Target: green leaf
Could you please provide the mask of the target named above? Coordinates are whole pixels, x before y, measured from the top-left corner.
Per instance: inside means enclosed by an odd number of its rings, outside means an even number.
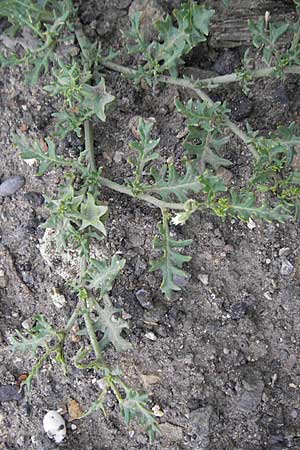
[[[151,261],[150,272],[158,270],[162,271],[163,281],[162,279],[161,289],[168,299],[171,297],[172,291],[179,291],[181,289],[176,280],[176,277],[187,278],[187,273],[182,269],[183,263],[190,261],[191,257],[182,254],[177,251],[177,249],[181,249],[191,244],[192,239],[177,241],[170,237],[168,219],[164,213],[163,221],[159,226],[161,238],[155,237],[153,243],[154,249],[159,250],[164,254],[160,258]]]
[[[81,204],[81,216],[80,218],[82,222],[81,227],[80,225],[80,230],[83,230],[89,226],[93,227],[99,231],[106,237],[106,230],[104,225],[100,219],[107,213],[109,207],[102,205],[96,205],[96,202],[92,194],[88,193],[86,202]]]
[[[274,221],[283,222],[290,218],[290,214],[289,210],[282,205],[278,205],[274,207],[271,207],[264,203],[259,206],[256,206],[256,198],[255,194],[251,192],[239,193],[232,191],[231,194],[231,200],[230,205],[228,209],[228,214],[232,216],[240,218],[242,220],[247,221],[251,218],[256,218],[265,220],[270,222]]]
[[[120,312],[120,309],[114,307],[111,302],[108,296],[106,294],[103,299],[104,303],[104,307],[97,307],[97,311],[98,317],[95,323],[95,330],[100,330],[103,334],[100,344],[101,348],[104,349],[111,343],[112,343],[116,350],[120,352],[126,351],[131,348],[131,344],[123,338],[121,334],[124,330],[129,328],[127,322],[121,318],[116,318],[115,314]]]
[[[105,81],[103,76],[97,86],[92,86],[85,84],[83,87],[82,96],[83,94],[83,101],[82,105],[85,107],[98,117],[101,121],[106,122],[106,112],[107,106],[111,104],[115,99],[115,97],[106,91]]]
[[[16,335],[12,339],[12,345],[13,351],[19,351],[25,353],[32,352],[34,355],[40,347],[45,348],[53,337],[58,335],[57,334],[53,327],[49,324],[44,316],[40,314],[36,314],[33,318],[35,322],[34,326],[29,330],[25,332],[27,333],[22,333],[18,330],[16,330]]]
[[[179,101],[177,99],[175,102],[177,110],[182,114],[188,118],[187,125],[189,133],[183,145],[188,154],[196,157],[200,164],[202,173],[208,165],[217,171],[219,167],[228,167],[232,165],[230,161],[218,155],[219,150],[229,141],[229,137],[224,137],[224,132],[226,115],[228,111],[226,104],[222,104],[217,101],[214,105],[210,105],[206,102],[202,102],[198,101],[194,102],[190,99],[185,105]]]
[[[154,183],[146,189],[144,191],[152,192],[160,196],[164,201],[171,201],[172,197],[173,196],[177,198],[179,202],[183,203],[189,199],[189,192],[198,193],[201,189],[201,184],[199,181],[196,165],[191,162],[187,161],[185,163],[185,174],[183,175],[177,172],[174,164],[163,165],[160,169],[152,169],[151,174],[154,179]]]
[[[138,132],[140,137],[139,141],[130,142],[130,148],[134,150],[136,154],[134,158],[129,161],[134,168],[135,180],[130,183],[133,189],[136,194],[144,190],[144,186],[142,181],[144,173],[145,168],[150,162],[159,158],[159,154],[153,150],[159,145],[160,139],[151,140],[151,132],[154,124],[140,117],[138,124]]]
[[[128,426],[133,418],[138,417],[140,423],[144,426],[146,431],[148,434],[151,443],[153,442],[157,434],[161,434],[160,433],[159,427],[154,415],[147,407],[148,395],[139,392],[129,387],[122,383],[126,395],[120,404],[121,413],[124,418],[126,426]]]
[[[56,154],[56,147],[54,142],[50,138],[46,138],[45,140],[47,147],[38,141],[33,141],[24,135],[18,135],[14,134],[13,137],[13,141],[16,146],[21,150],[21,157],[24,159],[37,159],[40,163],[39,170],[36,176],[41,176],[54,167],[59,166],[70,165],[70,160],[66,160],[61,156]]]
[[[86,273],[88,286],[89,289],[95,289],[100,290],[100,296],[101,298],[111,290],[114,282],[124,267],[126,260],[124,259],[119,259],[118,255],[114,255],[111,260],[110,264],[104,259],[98,260],[92,259]]]

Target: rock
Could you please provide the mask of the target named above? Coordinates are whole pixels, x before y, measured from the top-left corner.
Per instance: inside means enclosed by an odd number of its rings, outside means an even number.
[[[9,401],[16,400],[18,401],[22,399],[23,396],[22,393],[17,385],[10,384],[8,385],[0,385],[0,403]]]
[[[135,12],[141,11],[141,28],[145,34],[146,40],[153,40],[157,36],[157,32],[154,27],[154,23],[158,20],[162,20],[164,18],[165,12],[161,5],[159,1],[155,0],[133,0],[133,1],[129,9],[129,13],[128,14],[131,19]]]
[[[60,443],[65,439],[66,435],[66,429],[65,422],[63,418],[60,414],[55,411],[48,411],[46,415],[44,416],[43,423],[44,430],[47,434],[49,438],[54,440],[58,445]]]
[[[248,413],[255,410],[261,401],[264,388],[264,384],[262,380],[261,375],[258,371],[249,369],[245,371],[244,378],[242,382],[242,388],[239,394],[237,404],[238,409],[246,413]]]
[[[239,320],[245,316],[247,312],[248,308],[248,306],[246,302],[241,301],[241,302],[236,303],[231,306],[228,312],[233,320]]]
[[[22,322],[21,325],[24,329],[28,331],[31,330],[35,323],[35,319],[32,317],[31,317],[27,319]]]
[[[157,339],[156,335],[152,332],[147,332],[145,335],[146,338],[152,341],[156,341]]]
[[[240,121],[249,117],[252,111],[253,107],[253,102],[248,97],[244,96],[240,96],[235,99],[235,100],[231,102],[230,106],[231,112],[231,116],[234,120],[239,121]]]
[[[6,274],[5,274],[3,270],[0,269],[0,288],[2,288],[2,289],[7,287],[8,283],[8,278]]]
[[[209,278],[208,274],[200,274],[196,277],[202,282],[203,285],[207,286],[209,282]]]
[[[4,181],[0,184],[0,197],[3,196],[10,196],[14,194],[24,186],[25,182],[25,178],[22,176],[12,176],[14,177],[10,177]]]
[[[76,400],[73,399],[70,399],[69,403],[68,401],[68,412],[70,419],[70,421],[79,419],[80,418],[81,418],[84,413],[80,405]]]
[[[288,276],[292,274],[294,270],[294,266],[286,259],[285,258],[282,262],[282,264],[280,270],[280,274],[284,276]]]
[[[217,72],[218,74],[223,75],[231,73],[233,73],[235,70],[240,64],[240,59],[238,55],[235,51],[230,50],[226,50],[220,54],[213,66],[213,70]]]
[[[167,422],[164,423],[159,426],[163,437],[169,441],[172,442],[177,442],[182,440],[183,438],[183,432],[181,427],[179,427]]]
[[[280,248],[279,253],[279,257],[285,257],[289,255],[290,253],[290,248],[288,247],[282,247],[284,248]]]
[[[185,287],[188,283],[189,281],[189,277],[187,276],[188,277],[183,277],[178,275],[174,275],[174,276],[173,280],[175,284],[181,287]]]
[[[141,374],[141,378],[144,385],[146,389],[150,386],[156,384],[157,384],[160,382],[160,378],[156,375],[150,374],[149,375]]]
[[[194,411],[192,411],[190,415],[193,431],[197,437],[196,441],[198,445],[199,450],[206,449],[209,444],[210,420],[213,410],[212,406],[205,406],[207,407],[200,408]]]
[[[220,167],[217,171],[217,175],[223,178],[224,183],[226,186],[230,185],[231,182],[233,178],[233,175],[231,171],[223,167]]]
[[[32,191],[34,192],[28,192],[24,194],[24,197],[29,204],[36,207],[42,206],[44,202],[44,198],[42,194]]]
[[[143,289],[139,289],[136,293],[136,297],[140,305],[144,308],[149,310],[149,309],[153,308],[153,305],[150,292],[142,288]]]

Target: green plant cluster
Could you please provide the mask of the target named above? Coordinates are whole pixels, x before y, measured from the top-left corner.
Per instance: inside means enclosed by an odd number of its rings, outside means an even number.
[[[176,240],[170,231],[170,225],[182,225],[197,211],[208,211],[224,220],[230,216],[247,222],[250,218],[282,222],[300,214],[300,170],[296,165],[300,141],[298,125],[292,124],[288,127],[279,126],[275,132],[263,137],[248,127],[245,131],[230,121],[230,111],[225,103],[213,102],[202,88],[219,86],[224,83],[240,81],[248,93],[255,78],[266,76],[285,76],[289,73],[299,74],[299,47],[300,22],[279,24],[267,23],[265,18],[248,24],[253,35],[253,46],[263,50],[263,60],[269,67],[257,70],[249,67],[253,62],[246,51],[243,65],[236,73],[205,80],[192,80],[179,77],[180,66],[191,49],[206,40],[214,11],[191,0],[156,24],[157,38],[148,43],[142,30],[140,12],[133,16],[130,30],[124,34],[127,41],[127,51],[138,59],[137,68],[127,68],[112,61],[117,55],[111,51],[105,57],[98,43],[90,43],[76,19],[76,12],[71,1],[29,0],[11,0],[2,2],[0,16],[7,18],[10,24],[6,34],[8,48],[0,58],[0,65],[24,64],[28,67],[27,78],[34,84],[51,65],[53,75],[51,83],[43,87],[49,94],[63,99],[63,110],[54,114],[55,130],[52,137],[46,139],[46,146],[23,135],[14,135],[14,141],[24,159],[34,159],[39,162],[38,177],[56,168],[63,168],[65,180],[54,198],[48,198],[49,217],[43,227],[54,229],[57,248],[61,251],[70,246],[77,249],[80,256],[80,270],[71,287],[77,293],[78,303],[64,328],[56,330],[41,314],[35,315],[35,325],[26,333],[16,332],[13,342],[13,349],[23,352],[31,351],[38,359],[25,383],[29,386],[47,358],[55,358],[65,371],[69,362],[65,355],[66,343],[76,321],[80,326],[79,334],[82,343],[73,361],[76,367],[82,369],[94,369],[103,379],[103,389],[98,398],[87,410],[88,414],[100,409],[104,412],[107,392],[114,392],[127,425],[135,418],[143,425],[152,441],[160,429],[154,415],[147,405],[148,397],[125,384],[119,370],[110,368],[104,357],[106,348],[111,345],[118,351],[127,351],[131,346],[126,337],[129,325],[120,316],[120,310],[114,307],[110,294],[115,281],[125,265],[125,260],[114,254],[110,259],[94,259],[91,251],[94,243],[107,238],[106,220],[109,214],[109,207],[103,199],[102,191],[104,187],[149,203],[160,209],[162,219],[153,242],[157,257],[150,262],[150,271],[159,271],[161,278],[161,291],[168,298],[181,289],[182,280],[188,276],[185,265],[191,258],[183,252],[193,242],[189,239]],[[176,164],[170,159],[164,160],[159,153],[159,139],[153,139],[153,123],[143,118],[139,120],[136,140],[130,143],[132,175],[121,184],[103,176],[101,167],[96,166],[91,122],[97,120],[106,121],[114,101],[114,95],[107,90],[103,73],[106,69],[120,72],[137,83],[143,80],[150,85],[157,83],[168,83],[193,90],[200,100],[175,101],[177,112],[186,120],[187,134],[183,144],[183,157]],[[244,143],[253,160],[253,174],[246,187],[241,187],[239,181],[227,186],[220,172],[234,164],[224,154],[234,154],[228,130]],[[85,147],[77,159],[64,157],[57,150],[57,143],[71,133],[84,137]],[[278,46],[280,36],[290,32],[291,42],[289,49],[283,52]],[[61,43],[67,40],[70,44],[68,53],[62,52]],[[299,2],[295,1],[296,8],[299,15]],[[22,42],[21,49],[14,44]],[[25,45],[26,38],[30,45]]]

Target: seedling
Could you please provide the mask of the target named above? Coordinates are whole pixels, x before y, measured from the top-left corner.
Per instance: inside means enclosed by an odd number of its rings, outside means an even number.
[[[119,317],[110,295],[114,282],[125,265],[125,259],[113,254],[110,259],[94,259],[91,250],[96,240],[105,240],[107,235],[106,222],[110,206],[102,202],[101,188],[105,187],[151,204],[160,209],[162,219],[153,243],[158,257],[150,262],[150,271],[158,271],[161,275],[161,291],[168,298],[181,289],[180,280],[187,277],[186,266],[191,257],[184,254],[192,240],[177,240],[170,232],[170,223],[183,225],[195,211],[208,210],[222,219],[233,217],[247,222],[251,219],[284,222],[292,216],[298,217],[300,209],[300,170],[295,164],[300,139],[298,125],[293,123],[288,127],[279,126],[276,131],[266,136],[260,136],[248,127],[245,131],[230,120],[226,103],[213,102],[203,89],[212,89],[225,83],[239,82],[248,94],[255,79],[262,77],[285,77],[291,73],[300,75],[300,17],[296,23],[273,23],[271,17],[248,23],[253,36],[253,45],[261,51],[265,68],[255,70],[249,51],[245,53],[243,65],[236,73],[202,80],[195,80],[179,77],[184,58],[195,46],[206,40],[214,11],[190,0],[169,16],[156,23],[157,38],[148,43],[141,27],[141,13],[136,13],[132,18],[131,28],[123,35],[127,42],[127,53],[139,56],[140,65],[136,68],[128,68],[113,62],[119,56],[112,51],[105,57],[99,44],[89,42],[76,19],[76,12],[71,1],[54,1],[10,0],[3,2],[0,15],[7,18],[10,24],[6,34],[9,47],[0,59],[2,65],[25,64],[28,70],[26,77],[31,83],[36,83],[42,74],[52,68],[52,81],[44,90],[53,96],[58,95],[64,99],[64,110],[54,114],[56,124],[53,136],[46,139],[47,152],[41,142],[29,140],[25,135],[14,135],[14,141],[24,159],[39,160],[38,176],[44,176],[48,171],[59,167],[64,169],[65,181],[54,198],[48,199],[49,217],[43,227],[53,229],[58,250],[62,251],[70,246],[78,251],[80,258],[80,269],[71,286],[78,296],[78,303],[63,330],[54,328],[42,314],[36,314],[33,328],[25,333],[18,331],[13,339],[13,349],[20,352],[31,351],[36,357],[36,362],[25,382],[28,387],[47,359],[55,358],[65,370],[69,363],[65,356],[65,344],[75,323],[79,323],[82,344],[74,358],[74,364],[81,369],[93,369],[103,378],[103,390],[84,415],[100,410],[105,411],[105,397],[110,390],[114,393],[127,425],[136,417],[145,428],[152,441],[159,430],[158,423],[148,405],[148,396],[130,387],[125,383],[119,370],[111,368],[105,359],[105,350],[110,344],[118,351],[127,351],[131,345],[125,338],[124,333],[129,327],[126,321]],[[120,72],[138,85],[142,80],[152,86],[158,83],[170,84],[193,90],[199,99],[182,102],[177,99],[175,103],[178,113],[186,118],[188,133],[183,144],[184,154],[178,165],[162,159],[159,153],[159,139],[152,139],[153,124],[141,118],[138,124],[138,138],[129,145],[134,154],[130,161],[133,175],[121,184],[103,177],[101,168],[96,166],[91,122],[95,120],[106,121],[115,96],[107,89],[103,73],[106,69]],[[223,149],[230,140],[228,130],[244,143],[253,161],[253,174],[246,187],[240,189],[238,181],[230,189],[219,174],[220,168],[230,167],[233,163],[223,156]],[[66,158],[57,151],[57,141],[74,132],[79,137],[84,136],[85,148],[76,159]],[[287,33],[291,37],[290,46],[282,50],[279,39]],[[62,41],[69,42],[69,51],[62,56],[59,50]],[[300,12],[299,0],[295,3],[298,16]],[[31,44],[24,47],[24,39]]]

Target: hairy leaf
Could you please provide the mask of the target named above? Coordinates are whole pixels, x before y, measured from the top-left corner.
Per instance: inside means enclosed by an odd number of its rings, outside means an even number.
[[[36,159],[40,162],[38,174],[36,175],[41,176],[56,166],[72,165],[71,161],[65,159],[61,156],[56,154],[56,147],[54,143],[50,138],[46,138],[44,142],[40,141],[33,141],[25,136],[26,135],[20,134],[22,135],[14,135],[14,143],[21,151],[21,157],[24,159]]]
[[[228,214],[239,218],[242,220],[248,221],[251,218],[256,218],[265,220],[270,222],[273,221],[283,222],[290,218],[290,212],[283,205],[279,205],[272,207],[264,203],[259,206],[256,205],[256,197],[254,193],[249,192],[243,193],[238,193],[232,190],[230,205],[228,209]]]
[[[89,289],[95,289],[100,290],[100,296],[101,298],[111,290],[114,282],[117,277],[124,267],[126,260],[124,259],[120,259],[118,255],[114,255],[111,260],[110,264],[104,259],[98,260],[92,259],[86,273],[88,285]]]
[[[16,335],[12,339],[12,347],[14,351],[19,351],[25,353],[29,351],[35,354],[39,347],[43,348],[47,346],[50,340],[57,334],[53,327],[49,324],[44,316],[40,314],[36,314],[33,318],[35,322],[34,326],[30,330],[25,333],[21,333],[20,331],[16,330]]]
[[[108,210],[107,206],[100,205],[96,205],[95,199],[92,194],[88,193],[86,202],[81,203],[81,207],[80,211],[81,215],[80,217],[81,223],[80,230],[83,230],[89,226],[93,227],[98,230],[102,234],[106,237],[106,230],[101,218],[106,214]]]
[[[82,106],[86,108],[91,114],[95,114],[102,122],[106,121],[106,112],[107,106],[111,104],[114,101],[115,97],[106,91],[105,81],[102,77],[97,86],[92,86],[85,84],[83,87],[82,93],[83,97],[82,102]]]
[[[127,350],[131,348],[131,344],[123,338],[121,334],[125,330],[129,328],[127,322],[121,318],[117,318],[115,314],[120,312],[120,309],[114,307],[111,302],[108,296],[106,294],[103,299],[104,303],[104,307],[98,306],[97,311],[98,317],[94,325],[96,330],[102,331],[103,336],[100,342],[101,349],[105,349],[111,342],[116,350],[121,352]]]
[[[142,394],[135,390],[130,388],[123,384],[125,392],[125,397],[120,404],[121,413],[124,417],[125,423],[128,426],[133,418],[138,417],[139,421],[144,427],[149,436],[150,441],[151,443],[155,439],[156,435],[160,433],[159,427],[154,415],[147,407],[148,395],[146,394]]]
[[[144,173],[145,168],[150,162],[159,158],[159,154],[153,150],[158,146],[160,139],[151,140],[151,132],[154,124],[140,117],[138,125],[138,132],[140,137],[140,141],[134,141],[130,143],[130,147],[135,151],[136,155],[134,158],[129,161],[134,168],[135,180],[131,184],[136,194],[137,193],[145,189],[143,185],[142,180]]]
[[[149,271],[161,270],[163,278],[161,286],[161,290],[165,294],[167,298],[171,298],[172,291],[177,291],[181,290],[175,277],[186,278],[188,274],[182,269],[183,263],[190,261],[191,257],[182,254],[177,251],[191,244],[192,239],[177,241],[170,236],[168,221],[167,217],[164,214],[163,222],[159,226],[161,238],[155,237],[153,243],[154,249],[161,251],[164,254],[159,258],[150,262],[151,266]]]
[[[189,199],[189,192],[198,193],[201,189],[201,184],[199,181],[196,165],[186,160],[185,165],[185,175],[180,175],[173,164],[164,165],[159,169],[154,169],[150,171],[154,179],[154,183],[143,191],[148,191],[156,194],[166,201],[171,201],[173,196],[177,198],[179,202],[183,203]]]
[[[206,102],[202,102],[198,101],[194,102],[190,99],[185,105],[179,101],[177,99],[175,103],[178,111],[182,114],[187,117],[187,125],[189,133],[183,145],[188,154],[196,157],[200,164],[202,173],[208,165],[216,170],[220,167],[227,167],[233,165],[230,161],[218,155],[219,150],[228,142],[229,138],[224,136],[224,129],[225,125],[224,120],[228,111],[226,104],[222,104],[218,102],[211,106]]]

